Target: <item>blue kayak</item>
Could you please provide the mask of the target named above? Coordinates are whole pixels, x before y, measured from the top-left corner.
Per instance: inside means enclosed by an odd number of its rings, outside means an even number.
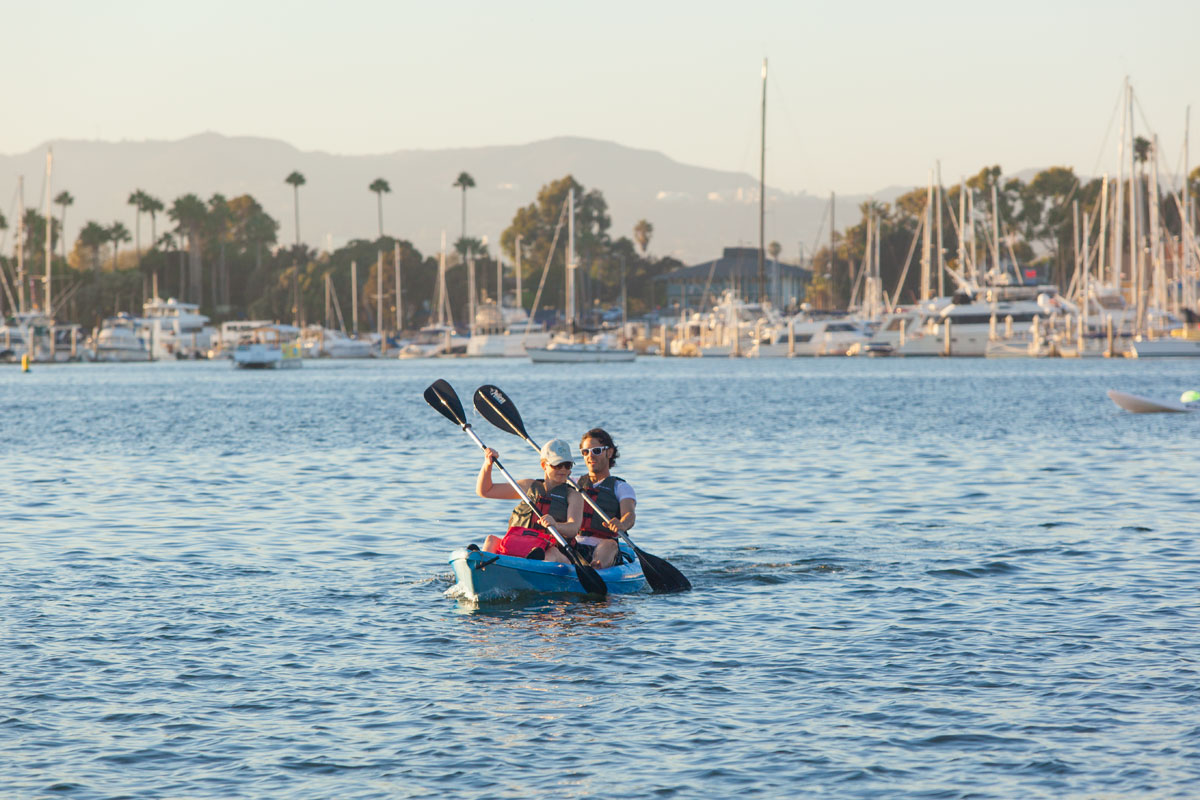
[[[571,565],[461,549],[451,552],[449,561],[455,572],[458,583],[447,593],[474,601],[484,601],[506,599],[528,593],[586,593],[576,576],[575,568]],[[610,594],[628,594],[645,590],[648,586],[639,563],[632,550],[622,542],[620,549],[626,563],[619,563],[610,568],[597,570],[597,574],[604,580]]]

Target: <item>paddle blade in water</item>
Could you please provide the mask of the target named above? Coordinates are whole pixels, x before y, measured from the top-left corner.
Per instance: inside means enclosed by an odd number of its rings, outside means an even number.
[[[667,561],[644,551],[634,545],[634,550],[642,567],[644,575],[653,592],[667,593],[689,591],[692,587],[689,580],[680,571]]]
[[[466,424],[464,410],[456,393],[450,384],[443,379],[438,379],[425,390],[424,395],[425,401],[445,417],[461,427]]]
[[[474,395],[474,404],[477,411],[487,420],[495,426],[506,432],[514,434],[528,440],[528,435],[525,430],[520,414],[515,405],[502,390],[493,385],[485,385],[478,388]]]
[[[607,596],[607,586],[595,569],[583,561],[582,557],[571,549],[571,557],[575,567],[577,576],[586,592],[601,596]]]

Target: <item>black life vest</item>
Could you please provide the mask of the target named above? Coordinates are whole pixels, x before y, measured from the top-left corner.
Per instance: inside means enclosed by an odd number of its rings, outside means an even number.
[[[545,528],[538,523],[537,519],[548,513],[558,522],[566,522],[568,514],[568,500],[571,487],[565,483],[559,485],[547,493],[544,480],[539,479],[533,481],[527,493],[537,510],[537,516],[534,515],[530,506],[522,501],[514,509],[510,518],[509,527],[521,527],[543,532]]]
[[[616,483],[623,480],[611,474],[598,484],[593,484],[590,475],[584,476],[576,484],[600,509],[610,519],[617,520],[621,517],[620,502],[616,495]],[[585,502],[580,531],[580,535],[586,535],[598,538],[616,539],[618,535],[605,527],[603,518],[596,514],[590,505]]]

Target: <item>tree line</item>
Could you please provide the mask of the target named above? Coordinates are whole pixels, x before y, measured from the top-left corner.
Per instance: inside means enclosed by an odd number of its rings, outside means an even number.
[[[294,171],[283,180],[293,188],[296,242],[279,242],[280,223],[252,196],[183,194],[168,203],[139,188],[130,193],[127,203],[134,209],[133,231],[123,222],[86,221],[69,249],[62,235],[74,197],[66,190],[57,196],[58,216],[50,220],[54,299],[58,317],[92,327],[117,311],[140,315],[143,302],[156,295],[198,304],[214,321],[261,318],[301,324],[323,322],[351,325],[352,292],[358,291],[359,325],[364,330],[376,328],[377,295],[382,282],[385,329],[396,329],[396,258],[401,265],[402,328],[411,330],[430,321],[439,258],[437,253],[422,253],[409,240],[384,234],[383,195],[392,191],[386,179],[378,178],[366,188],[377,195],[377,237],[356,239],[330,252],[318,251],[300,241],[301,191],[307,179]],[[632,315],[653,307],[656,276],[681,265],[673,259],[655,259],[648,254],[653,225],[641,219],[630,237],[613,238],[607,205],[599,189],[588,190],[568,175],[543,187],[532,204],[518,210],[498,245],[507,259],[504,290],[510,302],[515,283],[511,268],[520,246],[524,307],[532,304],[544,266],[548,269],[540,308],[563,308],[566,238],[564,228],[547,268],[555,227],[570,187],[576,189],[580,295],[584,309],[614,305],[621,299],[622,276]],[[476,183],[465,171],[451,185],[462,190],[462,231],[448,257],[447,288],[456,322],[466,324],[468,303],[465,265],[469,258],[475,265],[479,299],[497,299],[496,259],[480,239],[468,236],[467,193]],[[31,208],[24,213],[22,253],[28,303],[38,306],[45,269],[46,218]],[[0,256],[8,286],[16,287],[16,247],[11,256]],[[326,284],[335,303],[334,320],[326,320]],[[0,230],[9,225],[0,214]],[[357,286],[350,285],[356,270]]]

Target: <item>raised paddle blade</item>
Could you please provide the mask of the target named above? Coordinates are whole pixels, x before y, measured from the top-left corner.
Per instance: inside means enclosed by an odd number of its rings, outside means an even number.
[[[466,425],[465,414],[461,403],[455,391],[449,383],[443,379],[438,379],[425,390],[424,397],[427,403],[448,419],[461,427]]]
[[[493,385],[485,385],[478,388],[474,394],[474,404],[477,411],[490,423],[504,431],[529,440],[519,413],[515,405],[502,390]]]

